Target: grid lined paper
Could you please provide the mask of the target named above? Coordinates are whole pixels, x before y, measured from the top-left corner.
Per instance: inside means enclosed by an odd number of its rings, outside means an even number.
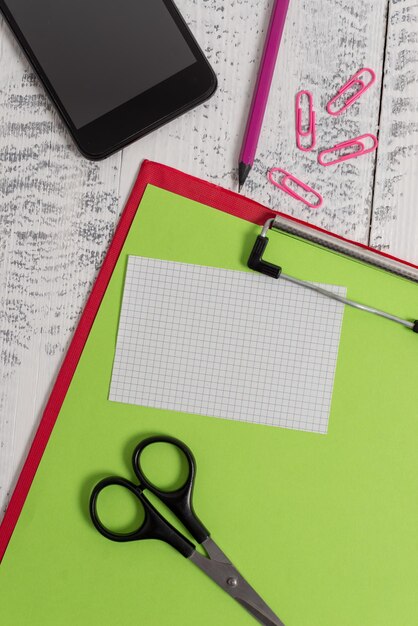
[[[344,306],[305,288],[258,274],[131,256],[128,262],[109,400],[197,414],[322,433],[327,430]],[[345,295],[345,287],[326,286],[337,294]]]

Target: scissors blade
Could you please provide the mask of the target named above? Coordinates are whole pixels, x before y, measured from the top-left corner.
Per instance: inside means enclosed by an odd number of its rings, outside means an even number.
[[[211,551],[213,554],[215,548],[223,558],[220,560],[205,557],[196,551],[188,558],[203,571],[244,608],[258,621],[266,626],[286,626],[279,618],[241,575],[215,543],[211,541]]]
[[[268,607],[260,597],[259,599],[263,606],[258,608],[253,604],[251,604],[245,600],[235,597],[236,601],[248,611],[257,621],[265,626],[285,626],[278,616]]]

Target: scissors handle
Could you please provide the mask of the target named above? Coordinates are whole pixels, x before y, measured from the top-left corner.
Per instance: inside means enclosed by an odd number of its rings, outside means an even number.
[[[90,515],[94,525],[99,532],[106,538],[116,542],[122,542],[135,541],[149,539],[155,539],[163,541],[169,544],[181,553],[184,557],[189,558],[194,551],[194,546],[166,520],[164,519],[142,492],[141,487],[134,484],[128,480],[120,477],[109,477],[100,481],[93,489],[90,500]],[[119,533],[112,530],[102,523],[97,510],[98,497],[102,491],[111,486],[116,486],[124,488],[130,491],[142,504],[144,511],[144,520],[137,529],[127,533]]]
[[[134,470],[143,488],[147,489],[156,496],[172,511],[183,524],[199,544],[210,536],[209,532],[198,518],[193,507],[193,494],[196,472],[196,462],[192,452],[184,443],[177,439],[169,436],[153,436],[142,441],[135,449],[133,455],[133,464]],[[145,449],[156,443],[167,443],[176,447],[184,454],[188,464],[188,476],[184,484],[176,490],[170,491],[161,489],[154,485],[147,477],[141,465],[141,457]]]

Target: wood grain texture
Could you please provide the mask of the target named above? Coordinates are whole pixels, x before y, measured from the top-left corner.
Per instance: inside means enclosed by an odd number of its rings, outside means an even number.
[[[418,188],[418,5],[416,0],[390,0],[382,107],[375,193],[373,205],[373,218],[371,232],[371,245],[418,263],[418,206],[417,202]]]
[[[8,30],[3,25],[0,30],[1,52],[0,97],[0,191],[1,195],[0,230],[0,507],[4,507],[17,470],[20,466],[60,362],[112,233],[117,216],[120,154],[100,164],[81,159],[38,81],[30,70]]]
[[[160,161],[230,188],[236,188],[236,162],[273,0],[178,0],[178,5],[218,75],[219,89],[211,100],[102,163],[91,163],[78,155],[67,133],[6,26],[0,21],[0,478],[0,509],[5,507],[16,476],[90,286],[103,257],[116,222],[143,158]],[[366,243],[371,230],[372,242],[411,258],[417,253],[418,233],[411,233],[406,224],[414,217],[413,168],[409,166],[415,148],[404,149],[405,137],[416,132],[413,114],[417,109],[415,69],[417,41],[414,0],[295,0],[291,0],[289,13],[255,168],[244,192],[255,199]],[[296,149],[294,137],[294,95],[302,87],[315,93],[320,148],[366,132],[378,132],[381,111],[379,162],[376,170],[375,153],[329,169],[317,165],[316,154],[304,154]],[[330,118],[324,111],[325,103],[356,70],[365,65],[375,68],[379,80],[356,105],[340,118]],[[321,211],[310,211],[266,183],[267,168],[280,165],[315,187],[326,199]],[[386,62],[384,97],[381,109],[381,80],[384,58]],[[395,82],[392,65],[403,79]],[[405,193],[400,213],[398,194]],[[390,20],[387,32],[388,1],[390,1]],[[374,191],[374,175],[379,183]],[[391,115],[400,123],[393,125]]]

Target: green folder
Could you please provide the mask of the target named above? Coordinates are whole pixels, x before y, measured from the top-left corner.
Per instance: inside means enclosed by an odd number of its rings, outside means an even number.
[[[395,323],[345,307],[328,434],[324,435],[110,402],[108,396],[128,254],[247,271],[246,260],[261,228],[244,214],[251,202],[197,180],[193,199],[189,198],[190,177],[147,163],[141,175],[143,194],[133,193],[122,223],[125,233],[119,255],[111,248],[104,267],[110,279],[96,314],[80,323],[89,325],[88,337],[71,380],[58,379],[69,386],[27,496],[0,565],[0,622],[6,626],[126,626],[133,623],[148,626],[241,626],[255,624],[253,618],[186,559],[163,542],[149,541],[119,544],[108,541],[95,530],[89,518],[88,504],[92,486],[103,477],[114,474],[134,479],[129,457],[142,437],[164,433],[182,439],[194,452],[198,468],[194,501],[196,512],[237,568],[287,626],[418,626],[418,539],[418,336]],[[288,235],[271,232],[267,258],[290,274],[307,280],[347,286],[347,296],[412,320],[418,316],[418,288],[414,283]],[[213,208],[220,200],[241,217]],[[2,532],[9,533],[11,517],[2,525]],[[257,207],[258,215],[270,216],[269,210]],[[168,190],[175,179],[177,193]]]

